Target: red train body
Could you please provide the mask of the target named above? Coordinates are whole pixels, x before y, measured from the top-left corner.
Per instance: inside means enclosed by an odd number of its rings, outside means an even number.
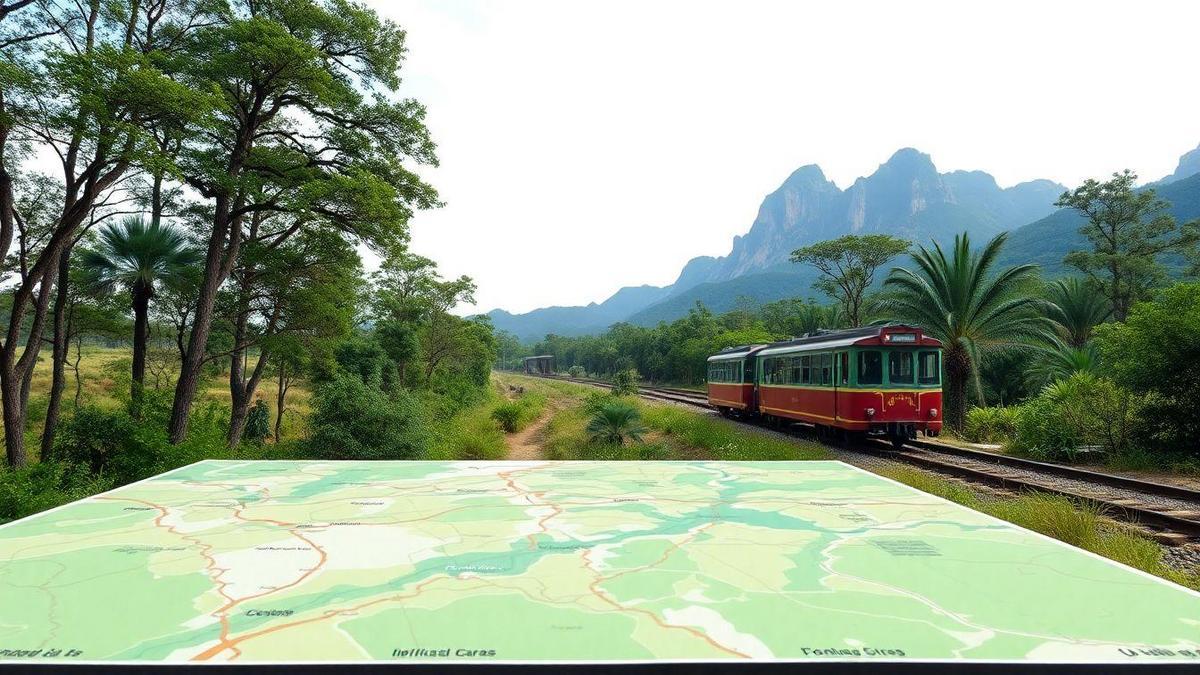
[[[792,340],[764,345],[748,345],[725,350],[710,357],[707,389],[709,404],[724,413],[810,423],[822,430],[886,434],[898,445],[920,432],[934,436],[942,429],[941,344],[912,326],[891,324],[838,331],[826,331]]]

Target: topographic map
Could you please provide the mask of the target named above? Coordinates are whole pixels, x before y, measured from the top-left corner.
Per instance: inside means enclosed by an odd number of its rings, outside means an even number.
[[[265,462],[206,461],[0,527],[0,662],[355,662],[760,660],[940,660],[1110,662],[1200,659],[1200,595],[839,462]]]

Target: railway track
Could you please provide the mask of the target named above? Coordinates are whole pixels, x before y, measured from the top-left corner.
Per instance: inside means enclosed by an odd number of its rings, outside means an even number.
[[[888,443],[869,439],[842,450],[865,452],[908,463],[921,468],[1011,491],[1032,491],[1062,496],[1093,505],[1109,516],[1151,529],[1159,540],[1171,545],[1200,539],[1200,491],[1063,465],[956,446],[924,439],[909,441],[903,451],[894,451]],[[643,398],[689,405],[710,410],[705,393],[674,388],[644,387],[638,393]],[[598,380],[569,379],[572,381],[610,389],[610,384]]]

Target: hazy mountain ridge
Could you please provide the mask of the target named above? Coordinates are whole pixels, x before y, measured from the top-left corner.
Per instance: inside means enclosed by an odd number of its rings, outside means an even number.
[[[1004,257],[1007,263],[1028,261],[1042,263],[1051,275],[1062,272],[1061,258],[1083,241],[1077,216],[1052,206],[1067,187],[1049,180],[1031,180],[1002,189],[991,175],[982,171],[938,172],[930,156],[908,147],[898,151],[869,176],[859,178],[845,190],[840,189],[814,164],[800,167],[762,201],[748,233],[734,237],[730,253],[721,257],[701,256],[688,261],[671,287],[625,287],[604,302],[583,307],[551,307],[516,316],[498,309],[490,313],[497,326],[512,331],[525,340],[539,339],[546,334],[579,335],[600,331],[621,320],[647,326],[681,317],[699,300],[715,312],[731,310],[743,296],[764,303],[786,297],[815,295],[810,286],[816,275],[810,269],[787,262],[792,249],[845,234],[888,233],[921,243],[950,241],[955,234],[966,230],[978,242],[1006,230],[1013,233]],[[1151,185],[1174,206],[1172,211],[1181,222],[1200,215],[1200,147],[1182,156],[1175,173]]]

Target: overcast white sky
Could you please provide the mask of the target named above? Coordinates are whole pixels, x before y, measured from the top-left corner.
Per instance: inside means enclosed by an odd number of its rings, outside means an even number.
[[[438,261],[446,275],[470,274],[480,285],[476,308],[515,310],[601,301],[623,285],[670,284],[688,258],[728,253],[732,237],[748,230],[761,199],[798,166],[817,162],[840,187],[873,170],[899,147],[911,146],[931,154],[940,170],[983,169],[1005,186],[1043,176],[1070,185],[1129,166],[1149,181],[1172,172],[1179,155],[1200,143],[1200,87],[1196,86],[1195,32],[1200,23],[1200,2],[707,2],[374,0],[371,4],[407,29],[409,50],[403,93],[426,103],[442,166],[426,174],[443,195],[446,207],[418,215],[413,225],[413,249]]]

